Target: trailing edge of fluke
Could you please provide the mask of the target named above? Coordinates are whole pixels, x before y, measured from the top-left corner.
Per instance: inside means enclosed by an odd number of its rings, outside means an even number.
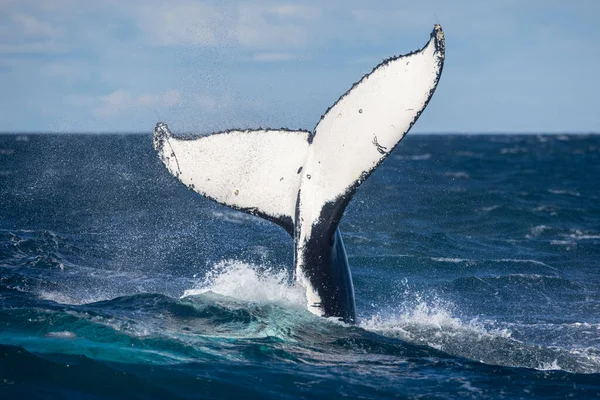
[[[294,238],[295,258],[295,278],[306,290],[307,308],[315,314],[354,323],[356,319],[354,291],[346,254],[338,226],[346,206],[359,186],[392,151],[417,120],[433,95],[441,76],[445,55],[444,35],[441,26],[436,24],[426,45],[420,50],[386,59],[356,83],[325,112],[313,132],[280,129],[230,130],[193,138],[173,136],[165,123],[158,122],[154,131],[154,145],[160,158],[170,172],[189,188],[217,202],[241,211],[268,219],[283,227]]]

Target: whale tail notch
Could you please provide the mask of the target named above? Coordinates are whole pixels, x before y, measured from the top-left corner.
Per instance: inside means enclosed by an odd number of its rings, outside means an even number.
[[[390,153],[415,123],[430,100],[439,82],[445,57],[444,35],[440,26],[436,24],[426,45],[420,50],[385,60],[351,87],[322,117],[313,132],[280,129],[234,130],[192,138],[174,137],[165,123],[158,123],[154,131],[154,144],[160,158],[170,172],[189,188],[213,200],[238,210],[263,217],[280,225],[295,239],[295,277],[306,287],[308,309],[318,315],[337,317],[349,322],[355,321],[355,306],[351,275],[338,226],[346,206],[359,186]]]

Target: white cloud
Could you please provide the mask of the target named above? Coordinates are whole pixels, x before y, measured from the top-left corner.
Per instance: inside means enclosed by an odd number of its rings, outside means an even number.
[[[314,7],[289,4],[285,5],[277,4],[273,5],[261,3],[263,4],[243,4],[239,7],[237,25],[235,31],[237,43],[244,47],[253,48],[283,48],[290,49],[305,48],[309,43],[314,32],[311,27],[321,15],[321,9]]]
[[[163,46],[178,45],[214,46],[224,41],[228,34],[227,29],[229,24],[227,10],[196,2],[181,2],[158,5],[149,5],[136,7],[133,11],[139,27],[146,35],[151,44]]]
[[[150,44],[160,46],[189,45],[203,47],[237,45],[245,48],[258,49],[293,49],[306,47],[313,35],[311,28],[321,15],[321,11],[318,7],[288,3],[259,2],[247,3],[220,3],[216,5],[186,1],[180,1],[167,4],[148,4],[130,8],[129,11]]]
[[[12,54],[16,55],[31,54],[60,54],[69,52],[69,47],[63,42],[65,30],[40,18],[29,13],[24,12],[18,12],[8,13],[0,18],[0,54]]]
[[[16,13],[12,15],[12,21],[18,25],[21,31],[25,36],[34,37],[38,37],[55,38],[60,36],[64,33],[63,29],[54,26],[48,23],[40,21],[40,20],[33,16],[20,13]]]
[[[179,92],[173,90],[158,94],[146,94],[134,95],[127,91],[120,89],[99,98],[100,105],[93,108],[93,113],[97,116],[106,116],[118,114],[134,108],[145,107],[163,106],[170,107],[175,106],[181,103],[181,97]]]

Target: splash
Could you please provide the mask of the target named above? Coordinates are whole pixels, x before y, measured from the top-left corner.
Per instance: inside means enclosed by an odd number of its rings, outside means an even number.
[[[306,304],[304,288],[296,284],[290,284],[291,278],[290,274],[285,270],[266,265],[257,265],[235,260],[223,260],[214,265],[202,280],[198,282],[194,288],[186,290],[182,297],[192,296],[210,292],[244,301],[260,303],[284,303],[302,307]]]
[[[494,329],[486,328],[485,324],[476,319],[464,321],[453,314],[454,304],[435,297],[428,301],[421,293],[416,293],[413,300],[400,305],[399,310],[386,313],[378,313],[361,322],[360,326],[365,329],[388,336],[397,337],[410,342],[427,345],[437,349],[443,349],[443,343],[445,338],[462,334],[479,336],[490,335],[507,338],[511,336],[511,332],[504,329]]]
[[[495,321],[482,321],[477,318],[466,320],[458,316],[453,304],[433,296],[416,293],[413,300],[399,306],[399,310],[374,315],[360,322],[360,328],[388,337],[397,338],[414,344],[423,345],[457,356],[463,357],[486,364],[528,368],[540,370],[560,370],[579,373],[598,373],[600,369],[600,356],[596,349],[587,349],[552,346],[545,346],[518,340],[506,325]],[[526,325],[516,324],[520,330]]]

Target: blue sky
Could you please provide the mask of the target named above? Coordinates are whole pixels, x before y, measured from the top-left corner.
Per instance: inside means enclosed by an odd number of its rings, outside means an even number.
[[[442,24],[446,34],[447,58],[441,82],[429,106],[412,130],[416,132],[600,132],[600,30],[598,1],[508,0],[484,1],[254,1],[152,1],[0,0],[0,131],[7,132],[151,132],[157,120],[166,121],[174,131],[205,132],[230,128],[264,127],[313,128],[326,108],[382,59],[416,49],[424,45],[435,22]]]

